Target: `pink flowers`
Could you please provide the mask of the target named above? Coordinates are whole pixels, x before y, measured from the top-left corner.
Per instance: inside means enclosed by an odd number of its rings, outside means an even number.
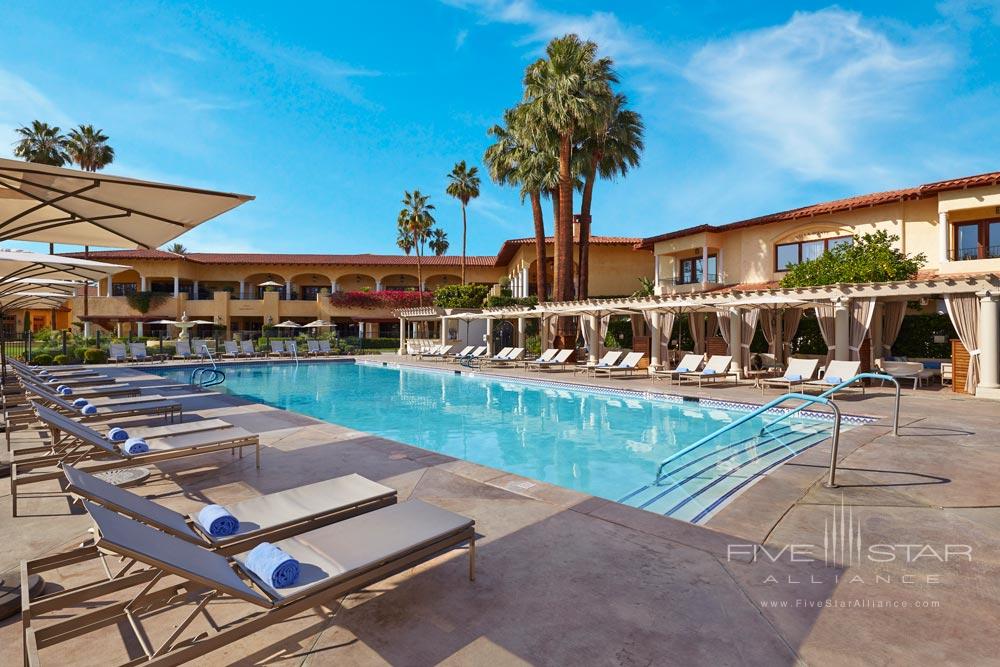
[[[374,291],[332,292],[329,297],[331,305],[347,308],[374,309],[384,309],[393,310],[397,309],[415,307],[420,305],[420,293],[416,291],[402,291],[384,290],[382,291]],[[423,302],[428,305],[432,303],[433,296],[431,292],[423,292]]]

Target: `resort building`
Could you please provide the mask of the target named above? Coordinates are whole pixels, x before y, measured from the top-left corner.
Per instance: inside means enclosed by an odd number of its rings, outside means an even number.
[[[399,321],[393,312],[402,306],[415,305],[418,287],[428,292],[461,282],[461,257],[452,255],[421,257],[423,284],[419,280],[416,256],[360,254],[350,255],[214,253],[176,254],[160,250],[133,250],[90,251],[89,259],[127,264],[133,269],[102,280],[89,292],[86,304],[79,294],[57,316],[57,328],[63,328],[71,321],[84,321],[120,335],[159,335],[166,327],[152,322],[186,316],[225,327],[227,335],[259,334],[267,325],[289,320],[302,324],[318,319],[332,323],[340,335],[395,338],[399,336]],[[590,294],[603,297],[625,296],[640,288],[640,279],[653,277],[652,253],[633,250],[640,238],[599,236],[591,238],[590,263]],[[487,285],[498,292],[502,282],[514,297],[537,296],[534,237],[505,241],[496,256],[467,256],[467,282]],[[27,319],[34,330],[52,325],[49,311],[31,311]],[[141,291],[154,293],[145,313],[137,311],[128,297]],[[15,313],[10,316],[8,326],[20,330],[25,317]],[[551,286],[553,242],[550,236],[547,251]]]

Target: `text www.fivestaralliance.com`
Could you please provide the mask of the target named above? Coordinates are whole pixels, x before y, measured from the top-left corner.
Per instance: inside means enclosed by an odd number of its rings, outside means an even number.
[[[820,600],[803,599],[785,600],[761,600],[760,605],[765,608],[825,608],[848,609],[854,608],[861,609],[917,609],[940,608],[940,602],[936,600],[917,601],[867,598],[859,598],[847,600],[834,600],[830,599]]]

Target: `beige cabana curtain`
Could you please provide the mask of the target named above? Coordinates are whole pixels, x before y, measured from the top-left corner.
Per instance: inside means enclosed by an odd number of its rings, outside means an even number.
[[[961,342],[969,352],[970,358],[965,390],[970,394],[974,394],[979,381],[980,356],[979,341],[980,299],[974,295],[965,295],[961,296],[946,296],[945,301],[948,313],[951,321]]]
[[[654,315],[659,314],[660,318],[660,341],[651,340],[651,350],[657,349],[657,355],[660,362],[660,366],[669,369],[671,366],[669,358],[669,345],[673,328],[676,318],[675,312],[670,311],[660,312],[647,310],[642,314],[647,328],[651,331],[652,327],[651,322]],[[659,348],[652,347],[659,344]]]
[[[539,333],[541,341],[541,348],[543,351],[550,348],[558,329],[558,316],[552,315],[542,316],[540,322]]]
[[[874,310],[875,298],[851,299],[849,311],[849,344],[850,360],[855,361],[860,360],[860,348],[869,329]]]
[[[781,316],[779,310],[773,309],[766,309],[763,316],[760,321],[762,332],[769,349],[770,353],[774,356],[776,361],[780,361],[781,356],[780,351],[780,342],[778,339],[778,321]]]
[[[717,313],[711,312],[706,314],[706,337],[714,336],[719,326]]]
[[[726,345],[728,354],[732,355],[732,351],[730,341],[730,312],[728,310],[717,313],[716,318],[718,330]]]
[[[796,335],[802,315],[802,310],[798,308],[791,308],[784,311],[782,317],[782,357],[779,361],[783,361],[787,359],[791,356],[791,343]]]
[[[898,337],[905,316],[906,306],[906,301],[884,302],[882,310],[883,314],[882,335],[882,346],[887,356],[891,349],[892,345]],[[882,356],[880,353],[875,356]]]
[[[699,354],[704,354],[705,350],[705,313],[690,313],[688,319],[689,331],[693,341],[694,353]]]
[[[835,357],[835,310],[833,304],[817,304],[814,308],[818,323],[821,335],[828,348],[826,360],[827,364]]]
[[[749,354],[751,345],[759,318],[760,312],[760,308],[753,308],[743,311],[741,321],[741,340],[742,360],[745,365],[749,362]]]
[[[598,327],[598,336],[597,340],[592,341],[591,338],[592,333],[589,325],[591,315],[587,313],[579,315],[578,320],[584,343],[588,350],[599,357],[604,353],[604,344],[609,326],[610,314],[597,317]]]

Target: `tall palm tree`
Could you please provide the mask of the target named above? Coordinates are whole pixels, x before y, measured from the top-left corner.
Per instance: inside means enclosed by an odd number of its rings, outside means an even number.
[[[478,168],[474,166],[470,168],[466,167],[465,160],[456,163],[448,177],[449,183],[446,189],[447,194],[461,201],[463,222],[462,233],[462,247],[461,274],[462,284],[466,284],[466,247],[467,225],[467,207],[470,200],[478,197],[480,193],[480,179],[478,175]]]
[[[429,196],[421,194],[419,190],[404,191],[403,206],[397,218],[398,229],[401,235],[408,237],[416,256],[418,277],[419,305],[423,306],[423,284],[421,259],[425,244],[436,221],[431,213],[435,208],[433,204],[428,203]]]
[[[546,238],[541,200],[543,192],[548,192],[551,186],[550,169],[545,168],[543,155],[534,139],[532,129],[527,119],[523,105],[505,111],[503,125],[495,125],[488,130],[488,134],[495,139],[495,143],[488,147],[484,156],[492,180],[500,185],[520,185],[521,200],[529,199],[533,216],[536,256],[536,288],[538,300],[545,301],[548,295]]]
[[[180,255],[185,255],[189,252],[187,248],[182,244],[178,242],[174,242],[164,250],[172,253]]]
[[[594,42],[581,40],[577,35],[570,34],[551,41],[546,49],[547,58],[540,59],[527,68],[524,80],[524,92],[533,124],[550,129],[559,136],[558,219],[555,226],[555,299],[562,300],[572,298],[573,289],[572,260],[573,243],[572,232],[573,202],[573,143],[586,134],[594,123],[602,106],[611,95],[611,84],[618,82],[610,58],[597,58],[597,46]]]
[[[97,129],[92,125],[81,125],[70,131],[66,144],[66,150],[71,161],[77,164],[82,170],[93,172],[102,169],[113,162],[115,155],[114,149],[107,144],[109,137],[103,133],[103,130]]]
[[[589,245],[591,222],[591,208],[594,185],[597,178],[610,179],[626,175],[629,169],[637,166],[644,146],[643,137],[644,125],[640,114],[627,108],[627,97],[622,94],[614,94],[601,109],[597,123],[583,139],[579,147],[579,152],[584,163],[582,167],[584,181],[580,211],[580,240],[578,274],[578,298],[587,298],[589,284]]]
[[[450,244],[447,238],[447,233],[443,230],[439,228],[436,228],[431,231],[428,246],[435,256],[441,256],[445,254],[449,248]]]
[[[19,137],[14,147],[14,155],[27,161],[37,163],[55,166],[61,166],[70,160],[66,150],[66,137],[60,133],[60,128],[34,119],[30,126],[23,126],[14,130]]]

